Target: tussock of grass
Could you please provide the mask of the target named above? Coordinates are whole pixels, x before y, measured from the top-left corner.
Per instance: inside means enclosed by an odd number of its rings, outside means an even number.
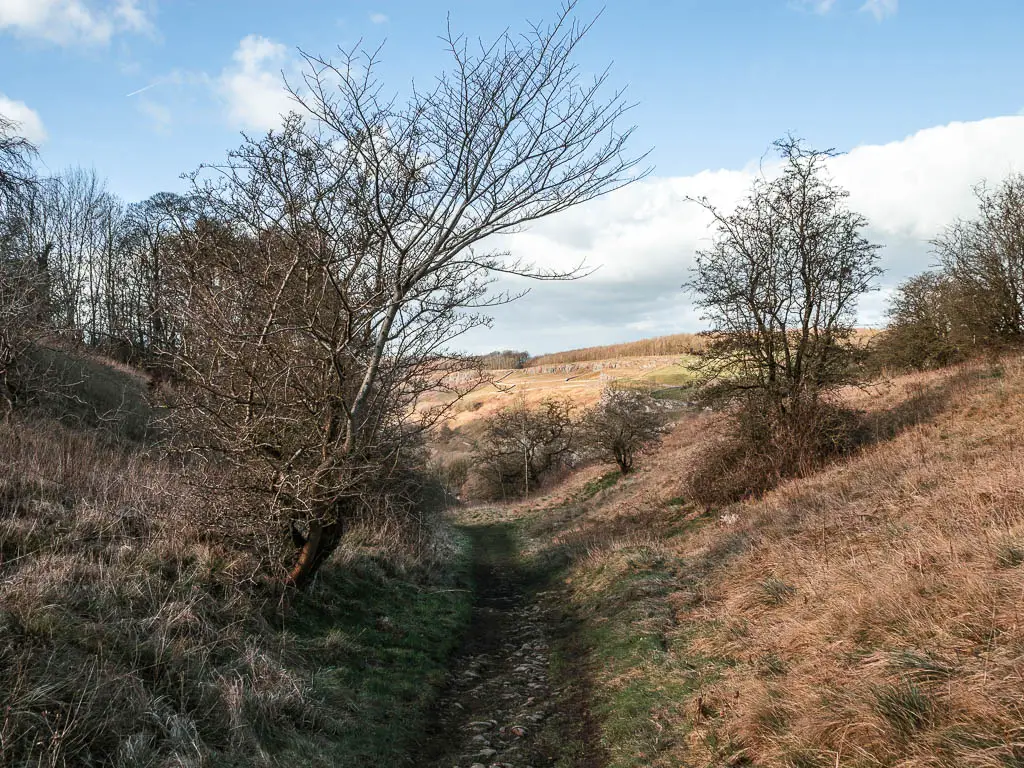
[[[429,535],[428,554],[397,556],[381,541],[349,542],[309,594],[284,593],[259,575],[263,570],[253,554],[218,544],[189,521],[201,516],[183,514],[208,502],[159,460],[41,416],[21,415],[0,426],[0,764],[14,768],[81,765],[148,766],[355,766],[398,763],[421,728],[467,614],[465,543],[441,528]]]
[[[622,479],[622,475],[620,471],[616,469],[608,472],[593,480],[585,484],[577,497],[577,501],[585,501],[590,499],[600,493],[613,487]]]

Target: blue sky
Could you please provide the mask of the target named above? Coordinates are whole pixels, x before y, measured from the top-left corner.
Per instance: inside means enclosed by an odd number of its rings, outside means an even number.
[[[850,151],[845,172],[836,174],[867,207],[903,183],[944,196],[927,204],[951,215],[970,213],[969,183],[1023,167],[1024,107],[1024,4],[1016,0],[631,0],[610,0],[578,59],[583,70],[597,72],[612,63],[612,83],[626,86],[635,108],[636,149],[652,147],[656,178],[639,188],[557,222],[549,222],[509,245],[557,258],[583,254],[604,265],[591,286],[541,286],[518,307],[499,313],[494,331],[471,344],[530,346],[516,336],[536,322],[534,351],[678,330],[700,324],[675,291],[684,278],[701,220],[690,211],[675,215],[683,191],[719,190],[724,201],[739,194],[772,139],[793,130],[815,144]],[[127,200],[182,186],[179,175],[237,145],[240,130],[258,132],[272,126],[284,104],[276,85],[279,71],[297,72],[296,48],[324,54],[362,39],[371,47],[385,41],[382,73],[389,88],[400,93],[413,78],[428,79],[446,64],[439,36],[449,13],[455,30],[485,37],[554,15],[555,2],[479,0],[241,2],[210,0],[0,0],[0,111],[18,118],[41,143],[46,168],[56,171],[72,163],[95,167]],[[888,288],[898,277],[928,265],[926,239],[938,223],[922,224],[926,201],[899,198],[877,212],[878,236],[887,246]],[[867,302],[866,319],[878,321],[882,304],[877,298]],[[579,13],[585,17],[601,10],[599,3],[580,0]],[[583,242],[573,238],[586,222],[596,222]],[[675,267],[664,250],[670,246],[680,252]],[[596,302],[608,315],[583,310]],[[898,180],[888,176],[905,164]],[[623,224],[611,233],[609,221]]]

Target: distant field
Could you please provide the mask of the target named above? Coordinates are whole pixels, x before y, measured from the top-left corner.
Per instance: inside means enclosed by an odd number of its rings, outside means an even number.
[[[557,364],[603,361],[615,359],[638,357],[653,357],[675,355],[698,355],[707,348],[708,338],[698,333],[682,333],[657,337],[619,344],[589,347],[541,355],[531,358],[526,362],[525,367],[547,366]],[[879,333],[879,329],[859,328],[854,333],[854,340],[859,343],[866,344]]]
[[[582,408],[596,403],[604,388],[610,385],[643,388],[665,399],[679,399],[676,388],[690,384],[693,380],[692,355],[677,354],[671,355],[622,358],[575,362],[552,363],[504,371],[492,371],[493,383],[479,387],[456,404],[448,426],[455,429],[466,426],[505,407],[521,397],[532,405],[550,397],[567,398]],[[426,397],[422,405],[427,407],[452,399],[451,395],[438,394]]]
[[[599,399],[602,390],[610,384],[647,389],[657,398],[667,400],[688,400],[692,397],[688,386],[694,382],[696,357],[707,348],[708,338],[700,334],[683,333],[619,344],[590,347],[543,355],[526,360],[523,367],[489,370],[495,383],[479,387],[459,402],[449,423],[452,428],[463,427],[504,407],[520,396],[530,403],[537,403],[549,397],[565,397],[585,408]],[[878,334],[877,330],[864,328],[855,330],[854,341],[865,346]],[[450,394],[438,394],[426,397],[422,405],[427,407],[452,399]],[[511,361],[518,352],[489,355],[494,361],[506,358]]]

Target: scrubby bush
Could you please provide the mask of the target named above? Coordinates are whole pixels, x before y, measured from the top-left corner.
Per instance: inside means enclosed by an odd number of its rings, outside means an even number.
[[[975,189],[979,212],[975,218],[957,221],[932,242],[939,269],[912,277],[899,286],[890,303],[888,327],[875,344],[873,359],[878,366],[893,369],[925,369],[945,366],[982,353],[992,353],[1024,342],[1024,175],[1009,176],[995,189],[980,185]]]
[[[472,495],[479,498],[492,499],[522,496],[539,487],[544,480],[558,469],[568,466],[574,459],[579,425],[573,405],[568,400],[548,399],[532,408],[523,399],[486,419],[483,424],[483,433],[474,446],[473,455],[474,470],[471,480]]]
[[[922,370],[948,365],[964,358],[973,345],[970,333],[961,320],[961,309],[965,297],[953,280],[945,273],[932,271],[912,277],[899,286],[890,303],[889,312],[889,325],[874,344],[872,355],[878,366],[897,370],[904,369]]]
[[[0,115],[0,418],[11,409],[16,384],[17,368],[34,334],[41,324],[44,302],[42,271],[36,261],[19,252],[15,245],[23,226],[21,215],[21,202],[34,183],[30,161],[35,151],[34,146],[18,134],[17,125]]]
[[[974,219],[957,221],[932,243],[945,276],[956,286],[959,296],[955,309],[958,330],[969,333],[978,343],[989,346],[1021,342],[1024,338],[1024,174],[1013,174],[993,189],[982,184],[975,188],[979,213]]]
[[[45,303],[43,287],[42,273],[34,262],[19,258],[6,256],[0,250],[0,418],[9,410],[21,387],[20,379],[25,375],[25,356],[41,330]]]
[[[856,417],[832,404],[831,392],[864,376],[859,363],[864,350],[854,340],[857,301],[873,287],[881,271],[877,264],[879,247],[866,238],[867,219],[846,207],[848,193],[830,180],[827,165],[833,153],[806,149],[799,140],[789,138],[775,143],[784,163],[778,177],[756,181],[747,199],[728,214],[703,201],[714,217],[717,233],[711,248],[697,252],[697,266],[690,287],[711,328],[709,345],[698,364],[705,396],[735,410],[734,430],[698,457],[690,481],[692,495],[707,506],[762,493],[784,477],[799,476],[856,445]]]
[[[655,445],[660,439],[661,418],[657,402],[643,390],[607,388],[598,404],[587,412],[583,421],[582,443],[600,459],[614,461],[624,475],[630,473],[639,454]]]
[[[458,495],[468,479],[472,462],[468,456],[459,455],[439,461],[435,472],[440,480],[450,493]]]
[[[734,425],[725,435],[713,440],[696,458],[688,479],[689,497],[707,507],[727,504],[746,498],[758,496],[774,487],[783,479],[807,475],[831,460],[851,452],[863,441],[863,432],[857,414],[826,400],[808,400],[799,404],[784,419],[766,398],[751,395],[746,398],[733,415]]]

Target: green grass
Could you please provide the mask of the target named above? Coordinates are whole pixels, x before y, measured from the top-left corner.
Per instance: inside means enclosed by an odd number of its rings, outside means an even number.
[[[580,634],[599,676],[593,708],[600,725],[602,743],[608,752],[610,768],[637,768],[650,765],[687,737],[693,724],[688,708],[695,693],[718,678],[722,663],[693,652],[691,645],[694,636],[677,625],[668,599],[672,593],[686,589],[685,563],[640,546],[617,553],[616,570],[612,579],[603,579],[600,568],[588,575],[604,588],[592,589],[585,584],[575,593],[583,620]]]
[[[599,493],[613,487],[622,479],[622,473],[617,469],[608,472],[593,480],[585,484],[575,499],[577,503],[586,501],[591,499]]]
[[[691,360],[687,358],[677,364],[656,369],[643,375],[642,380],[668,386],[681,386],[693,383],[697,377]]]
[[[698,377],[693,365],[694,358],[686,357],[680,363],[661,367],[644,373],[634,378],[616,379],[612,385],[618,388],[645,390],[658,399],[687,401],[693,398],[694,391],[693,387]]]
[[[279,758],[282,765],[298,758],[301,765],[319,766],[403,765],[426,726],[430,708],[445,681],[448,665],[469,621],[472,595],[469,580],[469,546],[464,534],[459,534],[463,556],[452,572],[419,583],[388,572],[372,559],[324,575],[317,593],[301,603],[286,631],[287,638],[304,657],[323,665],[312,671],[313,691],[338,719],[337,727],[332,734],[298,733],[284,745]]]

